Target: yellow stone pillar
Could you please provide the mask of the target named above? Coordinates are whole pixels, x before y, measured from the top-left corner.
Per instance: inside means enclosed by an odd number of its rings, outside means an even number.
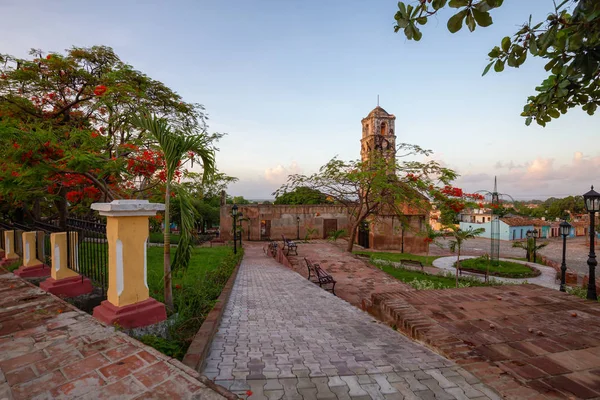
[[[110,324],[117,323],[121,326],[128,328],[150,325],[166,319],[166,313],[164,305],[149,297],[149,290],[147,282],[147,269],[146,250],[149,233],[149,216],[155,216],[157,211],[165,210],[164,204],[150,203],[146,200],[116,200],[110,203],[92,203],[92,209],[99,211],[100,215],[107,217],[108,264],[108,285],[107,300],[94,309],[94,316],[99,319]]]
[[[42,277],[50,275],[50,267],[46,265],[42,261],[37,258],[37,232],[33,231],[34,232],[21,232],[22,238],[21,244],[22,246],[22,252],[23,264],[18,269],[14,271],[15,275],[25,278]]]
[[[52,233],[50,237],[52,266],[51,267],[51,276],[45,281],[40,283],[40,288],[56,295],[60,295],[64,297],[74,297],[92,292],[93,288],[91,281],[87,278],[80,275],[68,266],[77,266],[79,261],[77,248],[78,236],[78,232],[68,232],[71,236],[71,243],[75,244],[74,248],[69,251],[67,244],[67,232],[61,233]],[[69,261],[69,252],[71,257]]]
[[[18,259],[19,259],[19,255],[15,251],[15,232],[12,230],[8,230],[4,232],[4,242],[5,246],[4,251],[5,249],[4,263],[9,264]]]

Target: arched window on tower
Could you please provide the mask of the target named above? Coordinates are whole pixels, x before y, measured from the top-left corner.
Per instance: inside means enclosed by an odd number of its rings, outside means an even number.
[[[386,125],[384,121],[382,124],[381,122],[380,133],[382,135],[386,135]]]

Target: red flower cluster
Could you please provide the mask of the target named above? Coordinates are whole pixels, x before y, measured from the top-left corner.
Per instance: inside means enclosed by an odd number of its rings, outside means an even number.
[[[94,94],[97,96],[101,96],[107,91],[107,87],[103,85],[97,85],[94,90]]]
[[[446,186],[440,191],[444,194],[448,196],[455,197],[463,197],[463,192],[461,188],[457,188],[449,186]]]
[[[409,173],[408,175],[407,173],[407,178],[411,181],[416,182],[418,179],[418,177],[411,173]]]
[[[431,238],[426,237],[425,239],[424,237],[424,242],[427,243],[432,243],[433,241],[433,239]]]

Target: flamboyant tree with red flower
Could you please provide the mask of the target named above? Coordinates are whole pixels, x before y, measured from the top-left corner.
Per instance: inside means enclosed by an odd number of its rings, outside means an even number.
[[[483,208],[483,204],[482,201],[486,198],[482,195],[477,193],[466,193],[460,188],[447,185],[440,189],[432,192],[433,201],[441,214],[440,219],[441,225],[450,226],[457,223],[458,214],[460,214],[465,208]]]
[[[141,108],[168,120],[171,126],[181,130],[205,132],[205,117],[201,105],[183,102],[181,97],[163,84],[150,78],[121,61],[111,48],[100,46],[88,48],[72,48],[63,54],[55,53],[44,55],[43,51],[33,50],[30,58],[22,59],[7,55],[0,55],[0,191],[5,209],[20,209],[36,218],[58,216],[63,224],[69,210],[89,210],[89,203],[96,201],[108,201],[117,198],[158,196],[165,186],[165,157],[152,138],[132,125],[129,117]],[[207,135],[209,146],[221,136]],[[175,174],[179,180],[186,172],[182,167]]]

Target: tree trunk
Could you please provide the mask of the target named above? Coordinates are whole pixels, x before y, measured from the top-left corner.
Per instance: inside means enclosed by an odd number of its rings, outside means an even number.
[[[63,187],[59,193],[60,198],[54,201],[56,207],[58,212],[59,218],[59,229],[66,231],[67,229],[68,205],[65,196],[66,191]]]
[[[348,240],[348,244],[346,250],[346,251],[351,253],[353,249],[354,241],[356,237],[358,227],[362,221],[358,220],[352,225],[350,234]]]
[[[169,311],[173,311],[174,307],[173,303],[171,275],[171,265],[170,242],[170,183],[167,179],[166,185],[165,198],[165,216],[164,221],[165,225],[164,230],[164,297],[165,305]]]
[[[460,259],[460,248],[459,246],[457,255],[456,272],[456,288],[460,287],[459,286],[459,277]]]

